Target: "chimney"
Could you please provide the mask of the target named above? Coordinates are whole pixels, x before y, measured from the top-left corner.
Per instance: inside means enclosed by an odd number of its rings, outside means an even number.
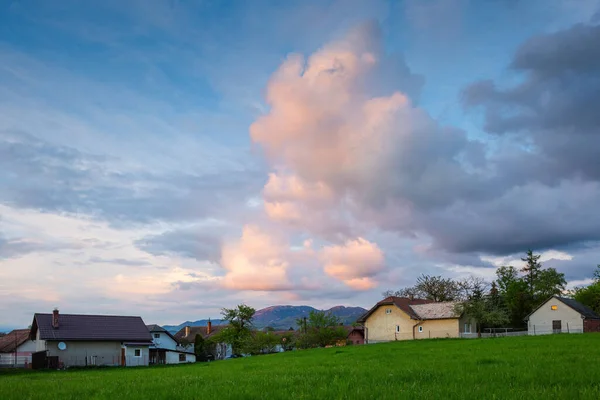
[[[189,336],[190,332],[190,326],[186,326],[185,329],[185,337]]]
[[[56,307],[53,311],[52,318],[52,326],[54,329],[58,329],[59,325],[59,311]]]
[[[210,334],[212,330],[212,323],[210,319],[210,317],[207,323],[207,335],[211,335]]]

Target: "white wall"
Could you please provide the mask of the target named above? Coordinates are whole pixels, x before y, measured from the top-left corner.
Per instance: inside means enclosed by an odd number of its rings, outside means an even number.
[[[196,358],[195,355],[187,353],[183,353],[173,352],[170,351],[166,353],[166,363],[169,364],[190,363],[196,362]],[[184,354],[185,356],[185,361],[180,361],[179,356],[180,358],[180,354]]]
[[[149,366],[149,346],[133,345],[125,346],[126,350],[126,366]],[[138,357],[135,356],[135,352],[136,348],[140,350],[140,356]]]
[[[552,298],[544,303],[540,308],[530,315],[528,322],[528,330],[529,334],[553,334],[553,320],[561,320],[562,333],[573,332],[579,333],[583,331],[583,320],[580,313],[574,310],[556,298]],[[552,310],[552,306],[556,306],[556,310]]]
[[[173,350],[177,350],[177,342],[170,337],[167,333],[163,332],[150,332],[153,340],[154,345],[153,347],[164,349]],[[159,338],[156,338],[155,335],[159,335]]]

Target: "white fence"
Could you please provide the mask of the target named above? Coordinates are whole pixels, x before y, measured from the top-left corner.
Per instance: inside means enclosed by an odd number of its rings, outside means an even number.
[[[533,326],[527,330],[514,330],[511,328],[503,328],[487,329],[481,332],[481,335],[475,332],[469,333],[461,333],[460,338],[475,338],[482,337],[480,338],[501,337],[526,336],[534,336],[554,334],[584,333],[583,328],[567,328],[560,330],[559,329],[555,330],[544,324],[543,326]]]

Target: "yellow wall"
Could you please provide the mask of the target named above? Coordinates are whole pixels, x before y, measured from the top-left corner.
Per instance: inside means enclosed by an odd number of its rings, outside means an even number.
[[[381,305],[374,313],[369,316],[365,322],[365,326],[367,330],[367,338],[370,343],[381,341],[406,340],[413,339],[413,333],[412,328],[419,321],[413,320],[403,311],[395,305]],[[391,314],[386,314],[386,309],[392,309]],[[396,333],[396,326],[400,326],[400,332]]]
[[[372,314],[366,319],[365,324],[367,331],[367,338],[369,343],[375,343],[380,341],[413,340],[413,326],[414,328],[414,339],[457,337],[462,330],[459,318],[453,319],[430,320],[420,321],[412,319],[403,311],[395,305],[382,305]],[[386,309],[392,309],[391,314],[386,314]],[[423,327],[422,332],[419,332],[419,326]],[[397,326],[400,326],[400,332],[397,332]]]
[[[415,328],[415,339],[436,338],[459,337],[459,319],[441,319],[439,320],[425,320]],[[419,332],[419,326],[422,326],[422,332]]]

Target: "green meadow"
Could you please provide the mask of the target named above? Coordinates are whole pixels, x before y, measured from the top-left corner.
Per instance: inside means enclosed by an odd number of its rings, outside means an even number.
[[[60,371],[0,371],[0,399],[7,399],[250,399],[538,399],[600,399],[600,334],[565,334],[533,337],[427,340],[309,350],[188,365]]]

